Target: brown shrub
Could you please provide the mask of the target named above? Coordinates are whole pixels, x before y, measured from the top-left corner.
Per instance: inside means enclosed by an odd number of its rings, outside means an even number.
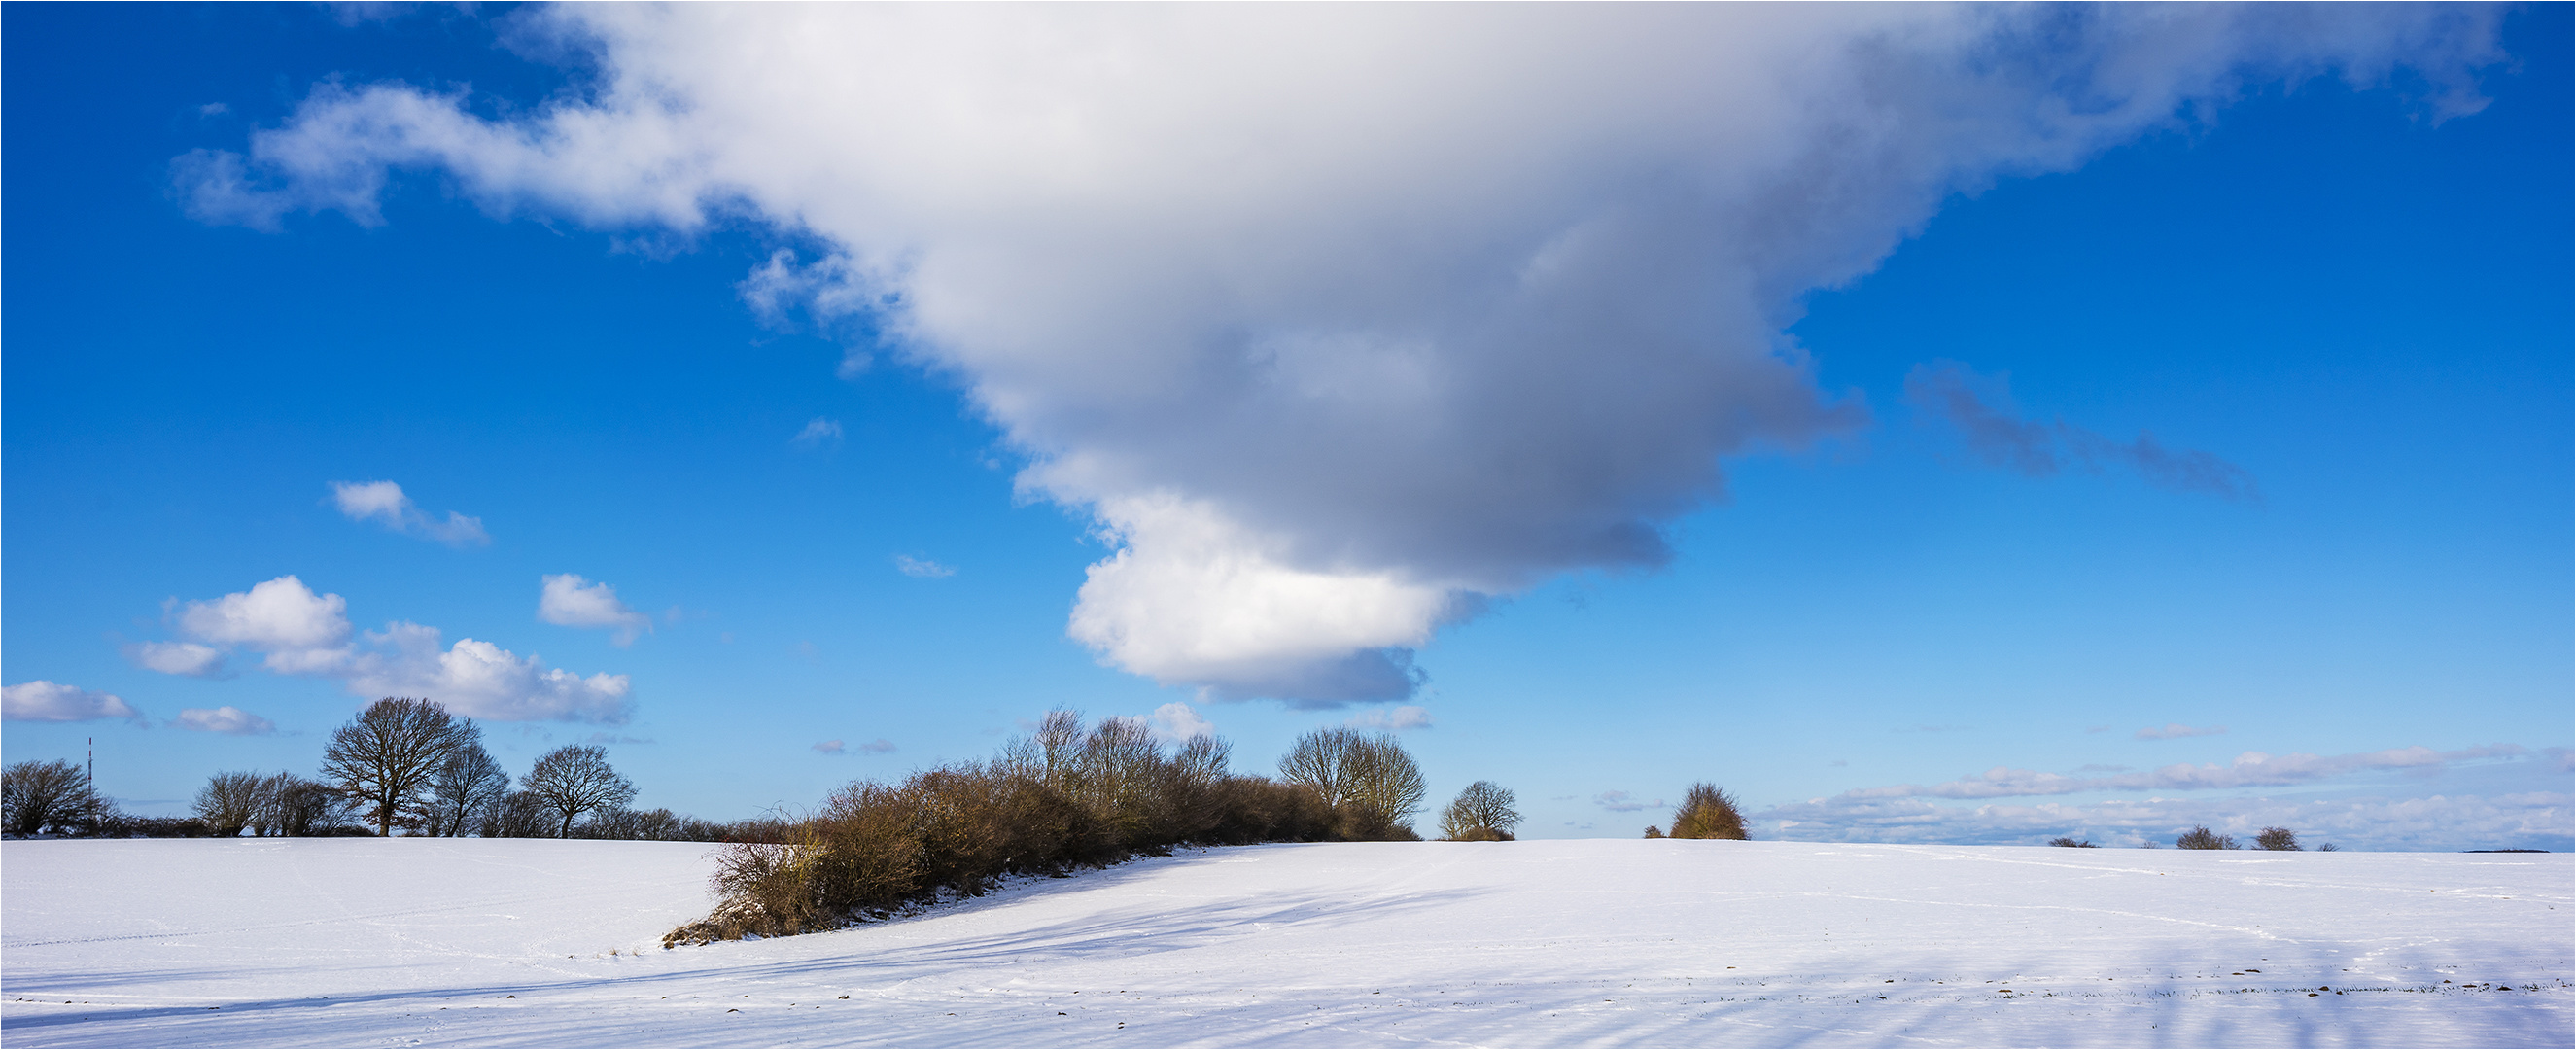
[[[2174,846],[2181,849],[2214,850],[2233,850],[2241,848],[2233,837],[2216,833],[2203,826],[2196,826],[2177,838]]]
[[[1737,802],[1727,793],[1711,784],[1697,783],[1690,788],[1672,821],[1669,837],[1679,839],[1718,839],[1745,840],[1749,838]]]

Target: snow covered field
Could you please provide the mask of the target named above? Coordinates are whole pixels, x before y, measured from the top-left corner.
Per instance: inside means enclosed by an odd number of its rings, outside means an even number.
[[[658,935],[707,908],[705,844],[414,840],[16,841],[0,847],[0,1041],[12,1046],[457,1045],[2207,1045],[2568,1046],[2576,1040],[2576,868],[2568,855],[2305,854],[1652,841],[1283,845],[1194,851],[1058,880],[1034,880],[926,915],[829,934],[663,951]]]

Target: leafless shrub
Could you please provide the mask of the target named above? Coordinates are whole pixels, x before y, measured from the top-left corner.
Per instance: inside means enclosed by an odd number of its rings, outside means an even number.
[[[554,832],[553,816],[539,797],[527,791],[515,791],[507,793],[487,806],[477,818],[478,832],[485,837],[500,838],[521,838],[550,837]]]
[[[1643,838],[1648,839],[1661,839],[1666,837],[1661,829],[1657,826],[1653,825],[1649,825],[1644,832]]]
[[[19,836],[38,835],[49,829],[64,832],[79,832],[94,824],[106,809],[82,767],[63,760],[29,761],[10,764],[0,771],[0,830]]]
[[[1719,839],[1744,840],[1749,838],[1738,804],[1732,796],[1712,784],[1696,783],[1687,792],[1672,821],[1670,837],[1678,839]]]
[[[1384,733],[1367,734],[1343,726],[1311,731],[1299,738],[1279,763],[1283,779],[1305,785],[1317,793],[1336,814],[1335,836],[1351,840],[1419,839],[1407,822],[1419,808],[1427,789],[1417,764],[1392,735]]]
[[[2096,844],[2086,839],[2061,836],[2050,840],[2047,845],[2054,847],[2081,848],[2097,848]]]
[[[211,776],[195,797],[193,808],[196,818],[204,824],[207,834],[217,837],[237,837],[258,818],[261,810],[267,803],[268,778],[252,772],[220,772]]]
[[[2264,827],[2258,834],[2255,841],[2258,849],[2272,851],[2298,851],[2302,849],[2291,829],[2280,827]]]
[[[2233,837],[2216,833],[2203,826],[2196,826],[2178,837],[2175,843],[2175,848],[2201,850],[2233,850],[2241,848]]]

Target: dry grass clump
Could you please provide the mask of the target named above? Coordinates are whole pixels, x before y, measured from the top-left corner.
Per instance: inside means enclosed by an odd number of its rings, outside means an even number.
[[[1742,814],[1735,799],[1714,785],[1698,782],[1690,788],[1672,821],[1669,837],[1676,839],[1716,839],[1749,840]]]
[[[1134,719],[1108,719],[1087,730],[1071,712],[1057,711],[995,760],[952,764],[919,771],[899,783],[856,782],[841,789],[771,842],[739,842],[721,851],[712,883],[722,901],[711,915],[666,934],[664,946],[825,930],[949,897],[980,896],[1009,875],[1060,875],[1075,867],[1110,864],[1137,854],[1166,855],[1176,845],[1316,840],[1337,837],[1354,823],[1305,786],[1227,773],[1227,745],[1202,736],[1167,751]],[[1362,816],[1357,826],[1385,835]]]

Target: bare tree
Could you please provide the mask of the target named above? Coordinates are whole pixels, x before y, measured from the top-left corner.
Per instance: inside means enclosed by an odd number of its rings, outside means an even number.
[[[2216,833],[2203,826],[2196,826],[2178,837],[2175,844],[2176,848],[2207,850],[2233,850],[2241,848],[2232,836]]]
[[[325,751],[321,772],[351,798],[365,806],[380,835],[390,836],[394,824],[414,816],[421,793],[459,741],[458,722],[439,704],[429,699],[383,698],[336,731]]]
[[[427,830],[432,836],[463,836],[478,814],[510,791],[510,776],[479,742],[480,729],[465,720],[464,743],[451,752],[428,783]]]
[[[1350,818],[1354,836],[1372,838],[1396,832],[1420,806],[1427,789],[1417,764],[1391,734],[1365,734],[1343,726],[1310,731],[1298,738],[1280,764],[1283,779],[1311,788],[1332,808]],[[1408,828],[1397,837],[1411,837]]]
[[[1732,796],[1712,784],[1696,783],[1688,791],[1672,822],[1670,837],[1678,839],[1717,839],[1744,840],[1749,838],[1739,806]]]
[[[260,785],[261,808],[254,816],[252,824],[257,834],[298,837],[322,834],[344,827],[355,800],[335,786],[283,771],[265,778]]]
[[[9,764],[0,774],[0,829],[15,835],[37,835],[49,827],[70,827],[85,824],[103,808],[86,772],[81,767],[64,760],[30,761]]]
[[[2302,849],[2291,829],[2280,827],[2264,827],[2256,837],[2256,844],[2259,849],[2274,851],[2298,851]]]
[[[489,838],[528,838],[545,837],[554,829],[552,820],[537,796],[527,791],[513,791],[492,802],[477,815],[477,825],[480,835]]]
[[[521,782],[522,788],[536,799],[540,806],[558,818],[557,838],[569,838],[573,822],[583,814],[599,809],[623,806],[638,793],[634,785],[610,766],[604,747],[568,744],[541,757]]]
[[[213,837],[235,837],[259,819],[267,791],[268,778],[252,772],[220,772],[213,775],[195,798],[192,810]]]
[[[1510,841],[1521,816],[1514,808],[1516,798],[1513,792],[1490,781],[1480,780],[1466,787],[1441,813],[1442,838],[1454,841]]]

